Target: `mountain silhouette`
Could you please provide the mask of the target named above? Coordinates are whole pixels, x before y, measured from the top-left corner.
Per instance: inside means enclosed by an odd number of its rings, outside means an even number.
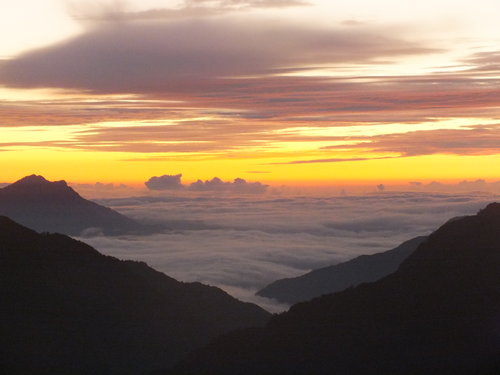
[[[197,283],[182,283],[152,269],[142,262],[126,261],[103,255],[84,243],[60,234],[39,234],[16,223],[5,217],[0,218],[0,374],[138,374],[170,366],[191,350],[206,344],[216,336],[239,328],[263,325],[271,315],[256,305],[240,302],[219,289]]]
[[[363,284],[347,290],[294,305],[289,311],[273,318],[264,328],[255,328],[232,333],[217,339],[204,349],[198,351],[166,373],[179,375],[226,374],[274,374],[338,374],[342,375],[395,374],[415,375],[444,374],[479,375],[500,373],[500,204],[492,203],[475,215],[450,221],[437,230],[404,261],[396,272],[376,282]]]
[[[0,189],[0,215],[4,215],[28,227],[40,232],[56,232],[71,235],[80,235],[100,233],[111,235],[126,233],[143,233],[152,231],[153,227],[147,227],[113,210],[83,198],[63,181],[49,182],[43,176],[30,175],[12,184]]]
[[[375,281],[396,271],[402,261],[408,257],[428,237],[420,236],[404,242],[395,248],[391,250],[371,255],[362,255],[348,261],[333,265],[317,269],[303,275],[293,278],[288,278],[275,281],[256,293],[258,295],[263,297],[272,298],[280,302],[291,304],[306,301],[325,294],[331,294],[362,283]]]

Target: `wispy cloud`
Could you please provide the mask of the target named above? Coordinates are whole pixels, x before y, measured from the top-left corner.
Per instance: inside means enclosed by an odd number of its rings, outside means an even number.
[[[460,129],[446,129],[410,132],[399,134],[389,134],[371,137],[363,137],[359,138],[360,143],[352,145],[352,148],[359,148],[368,149],[375,152],[385,152],[398,153],[403,157],[444,153],[460,155],[488,155],[497,154],[500,143],[500,125],[496,124],[483,126],[479,125],[472,127]],[[328,146],[324,149],[335,149],[339,146]]]
[[[68,6],[73,18],[87,21],[91,20],[96,21],[121,21],[168,20],[186,18],[194,18],[214,16],[230,13],[244,12],[255,9],[271,9],[310,6],[311,2],[300,0],[184,0],[174,7],[157,8],[138,11],[133,11],[129,10],[125,2],[116,2],[109,4],[97,6],[85,2],[81,3],[73,1],[68,2]]]
[[[373,160],[378,160],[398,158],[400,157],[387,156],[389,157],[376,157],[368,158],[370,157],[362,158],[337,158],[321,159],[303,160],[299,160],[280,163],[271,163],[274,164],[297,164],[320,163],[327,163],[350,162],[362,161]]]
[[[188,18],[137,22],[125,19],[121,22],[104,21],[88,29],[84,34],[57,45],[23,54],[0,65],[0,82],[7,86],[24,88],[49,87],[80,92],[80,99],[6,102],[0,103],[0,127],[9,128],[38,127],[40,131],[53,126],[79,126],[77,130],[62,133],[49,140],[3,138],[0,148],[39,147],[148,154],[195,154],[192,158],[217,157],[281,157],[275,164],[335,163],[443,153],[458,155],[481,155],[498,153],[498,128],[493,125],[483,126],[478,118],[500,118],[500,72],[499,53],[494,51],[477,53],[457,61],[453,69],[435,68],[419,74],[382,74],[375,69],[389,66],[403,57],[432,55],[443,51],[421,42],[413,42],[394,30],[367,24],[330,27],[315,25],[305,26],[286,21],[275,22],[265,18],[258,19],[239,14],[229,16]],[[205,6],[222,9],[299,5],[294,1],[195,1],[180,4],[177,10]],[[385,125],[398,124],[399,129],[376,135],[346,135],[336,128]],[[466,128],[457,125],[455,130],[443,129],[439,123],[442,119],[474,118],[477,122]],[[172,155],[137,156],[126,160],[164,160]],[[287,147],[291,144],[299,144],[304,156],[296,157]],[[436,122],[435,128],[420,131],[416,124]],[[125,13],[126,9],[114,8],[107,13]],[[81,100],[81,90],[93,100]],[[307,129],[329,129],[320,134]]]

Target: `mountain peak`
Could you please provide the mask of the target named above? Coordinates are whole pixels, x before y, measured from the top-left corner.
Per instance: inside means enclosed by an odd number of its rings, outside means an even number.
[[[40,175],[32,174],[33,175],[26,176],[17,181],[16,183],[25,184],[31,184],[48,183],[49,181],[44,178],[44,177]]]
[[[66,181],[63,180],[51,182],[44,178],[43,176],[39,175],[31,174],[33,175],[26,176],[2,189],[6,191],[15,192],[24,194],[29,193],[47,194],[48,193],[68,193],[77,194],[72,188],[67,185]]]
[[[46,232],[59,232],[72,235],[80,235],[89,228],[108,234],[128,232],[139,232],[144,230],[143,226],[111,209],[85,199],[81,196],[63,180],[51,182],[42,176],[33,174],[25,177],[5,187],[0,189],[0,215],[7,216],[20,223],[37,231]]]
[[[67,181],[62,180],[58,181],[54,181],[52,182],[47,180],[47,179],[40,175],[32,174],[33,175],[26,176],[15,182],[11,185],[23,186],[48,185],[54,185],[68,186],[66,182]]]

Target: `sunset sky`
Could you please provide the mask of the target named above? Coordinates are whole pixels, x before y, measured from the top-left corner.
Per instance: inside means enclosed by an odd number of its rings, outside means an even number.
[[[500,30],[498,26],[499,0],[342,1],[320,0],[139,0],[120,1],[0,0],[0,163],[0,182],[9,182],[31,173],[77,182],[143,183],[153,176],[182,174],[185,182],[217,176],[226,181],[237,178],[274,184],[400,183],[418,181],[500,180]]]

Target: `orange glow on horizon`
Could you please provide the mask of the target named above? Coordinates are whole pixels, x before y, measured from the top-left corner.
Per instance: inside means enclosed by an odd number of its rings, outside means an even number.
[[[259,181],[273,186],[288,185],[299,186],[362,185],[377,183],[396,185],[413,181],[454,181],[479,179],[500,180],[497,167],[500,163],[500,155],[465,156],[445,155],[434,155],[388,159],[356,161],[295,164],[271,164],[277,159],[218,159],[173,161],[126,161],[138,156],[138,154],[80,151],[28,150],[17,152],[1,152],[0,157],[4,166],[1,177],[3,182],[12,182],[26,175],[33,174],[40,174],[51,180],[58,180],[62,179],[78,183],[122,183],[134,185],[140,185],[153,176],[183,173],[183,183],[193,182],[199,179],[206,180],[215,177],[230,181],[238,177],[251,181]]]

